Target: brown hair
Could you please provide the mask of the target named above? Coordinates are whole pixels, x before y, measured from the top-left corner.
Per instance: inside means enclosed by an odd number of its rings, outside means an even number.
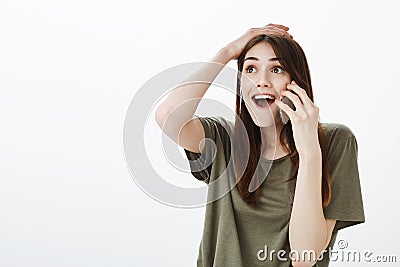
[[[303,50],[297,42],[287,37],[275,35],[259,35],[250,40],[246,45],[238,58],[237,90],[236,103],[236,115],[234,130],[233,147],[234,153],[235,171],[239,193],[244,201],[251,206],[257,207],[257,201],[260,189],[259,185],[255,191],[250,192],[249,187],[252,180],[260,182],[262,179],[260,170],[257,168],[261,153],[261,132],[259,127],[253,121],[249,113],[242,97],[240,85],[244,62],[245,55],[253,46],[261,42],[266,42],[270,44],[284,70],[290,74],[291,80],[294,80],[299,86],[305,90],[309,98],[314,102],[310,73],[306,57]],[[327,147],[325,142],[322,127],[318,121],[318,136],[322,154],[322,204],[324,207],[329,204],[331,196],[329,169],[327,158]],[[285,182],[296,179],[299,166],[299,156],[294,143],[292,127],[290,120],[280,129],[279,136],[279,140],[282,145],[287,151],[291,160],[295,167],[294,175]],[[249,139],[249,148],[244,147],[243,137]],[[244,132],[240,125],[244,125],[247,133]],[[237,174],[244,173],[240,178]],[[239,125],[238,120],[244,122]],[[242,152],[248,150],[248,154]],[[244,157],[248,155],[248,159]],[[243,166],[247,162],[247,166]]]

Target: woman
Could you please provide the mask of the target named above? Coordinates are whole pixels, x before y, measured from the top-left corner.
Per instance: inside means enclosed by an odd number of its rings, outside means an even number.
[[[323,251],[333,247],[338,230],[365,221],[357,164],[357,142],[351,130],[342,124],[319,123],[319,109],[314,103],[309,69],[303,50],[282,25],[270,24],[264,27],[251,29],[242,36],[221,49],[211,61],[218,64],[211,64],[195,73],[192,78],[201,77],[213,81],[225,65],[232,59],[237,59],[238,70],[235,124],[222,117],[199,117],[194,115],[199,102],[210,84],[191,84],[175,89],[160,106],[156,113],[156,119],[163,131],[183,147],[189,160],[206,165],[203,161],[198,160],[202,154],[210,156],[211,148],[200,141],[206,138],[213,140],[217,148],[215,159],[210,166],[192,166],[192,175],[208,184],[222,176],[232,154],[235,170],[228,170],[229,181],[236,181],[231,191],[219,199],[207,204],[203,236],[199,250],[197,266],[329,266],[329,254]],[[233,136],[233,151],[230,151],[230,136]],[[179,112],[173,112],[179,106]]]

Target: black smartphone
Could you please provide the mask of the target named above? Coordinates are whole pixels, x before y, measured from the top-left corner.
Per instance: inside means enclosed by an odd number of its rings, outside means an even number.
[[[288,116],[283,110],[279,109],[279,112],[281,120],[282,123],[285,124],[289,121],[289,117]],[[282,100],[282,102],[288,105],[292,110],[296,110],[294,105],[292,101],[288,98],[287,97],[283,97]]]

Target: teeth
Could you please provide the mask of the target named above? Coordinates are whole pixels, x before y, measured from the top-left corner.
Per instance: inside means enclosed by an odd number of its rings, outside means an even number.
[[[273,96],[269,95],[257,95],[253,98],[258,99],[275,99]]]

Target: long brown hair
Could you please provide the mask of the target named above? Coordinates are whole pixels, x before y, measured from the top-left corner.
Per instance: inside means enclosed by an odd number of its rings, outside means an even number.
[[[270,44],[284,70],[290,74],[291,80],[294,80],[299,86],[305,90],[309,98],[314,102],[310,73],[306,57],[303,50],[297,42],[287,37],[274,35],[260,35],[255,37],[248,42],[239,56],[237,62],[238,66],[237,83],[236,110],[236,115],[234,130],[234,144],[233,148],[234,152],[235,171],[239,193],[244,201],[251,206],[257,207],[257,201],[260,191],[259,185],[255,191],[250,192],[249,188],[252,181],[262,181],[261,175],[263,175],[257,167],[261,153],[261,130],[253,121],[248,111],[241,93],[241,79],[245,56],[248,51],[255,45],[261,42],[266,42]],[[318,121],[318,136],[322,154],[322,204],[324,207],[329,204],[331,196],[329,169],[327,158],[327,147],[325,142],[322,127]],[[279,140],[282,146],[287,150],[292,163],[295,167],[293,175],[286,182],[296,179],[299,167],[299,156],[294,143],[292,127],[290,120],[280,129],[279,136]],[[249,139],[249,148],[244,147],[243,137]],[[247,132],[243,132],[243,124]],[[244,173],[240,178],[237,174]],[[242,151],[248,151],[248,159],[247,154]],[[238,123],[239,120],[244,123]],[[247,162],[247,166],[243,165]]]

